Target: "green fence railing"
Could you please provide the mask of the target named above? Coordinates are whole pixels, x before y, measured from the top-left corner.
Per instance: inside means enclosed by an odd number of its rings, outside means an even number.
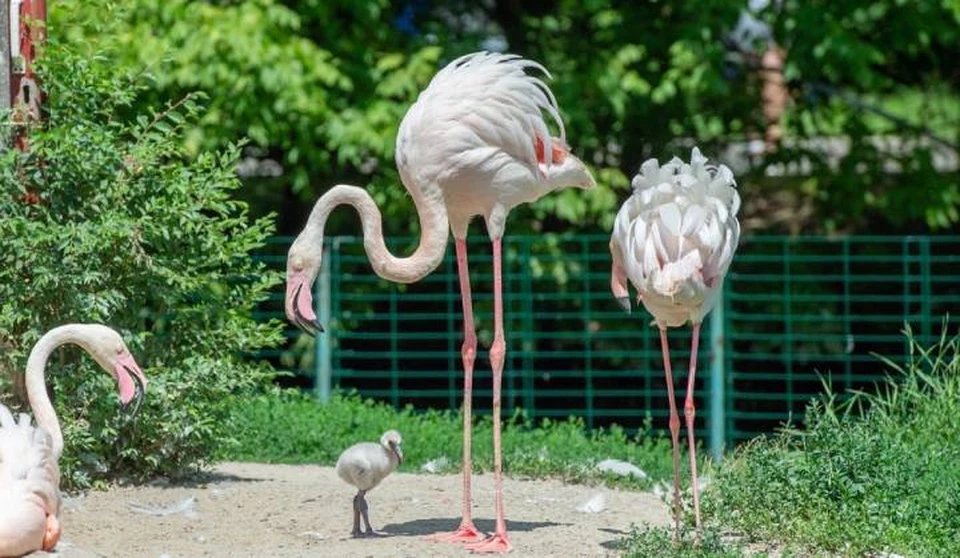
[[[808,400],[822,391],[822,378],[828,378],[836,389],[868,389],[886,373],[873,352],[901,361],[905,356],[904,323],[909,323],[925,342],[937,337],[944,316],[960,311],[960,237],[800,237],[754,236],[743,239],[724,287],[723,308],[706,319],[697,383],[698,435],[708,435],[714,449],[766,432],[801,414]],[[504,404],[507,411],[520,406],[531,418],[581,416],[591,428],[617,424],[637,429],[649,414],[657,427],[666,427],[666,395],[658,340],[649,315],[641,309],[628,316],[618,308],[609,291],[608,236],[547,236],[507,237],[504,242],[504,306],[508,350],[504,376]],[[461,402],[460,346],[462,339],[459,290],[452,246],[440,268],[416,285],[394,285],[379,279],[369,267],[359,237],[335,237],[326,239],[324,273],[316,286],[316,298],[329,331],[317,344],[290,329],[290,344],[281,351],[266,354],[311,382],[322,396],[334,385],[403,406],[458,408]],[[479,236],[469,244],[475,312],[481,349],[476,365],[474,409],[489,413],[491,384],[486,352],[492,337],[492,268],[489,243]],[[689,351],[689,327],[670,331],[676,372],[684,373]],[[263,258],[281,268],[289,238],[277,238]],[[262,315],[283,317],[281,290]],[[395,239],[391,248],[400,253],[412,252],[416,239]]]

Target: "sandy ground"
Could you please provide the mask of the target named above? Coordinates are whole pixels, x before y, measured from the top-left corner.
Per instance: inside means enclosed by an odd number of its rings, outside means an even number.
[[[167,557],[221,556],[408,557],[461,556],[470,554],[459,546],[424,541],[424,535],[453,529],[458,523],[460,506],[460,475],[393,474],[368,495],[371,520],[380,537],[357,539],[350,538],[352,489],[339,480],[331,467],[226,463],[216,467],[203,483],[183,486],[154,486],[120,487],[66,499],[63,514],[64,537],[54,554],[39,553],[33,556],[87,557],[96,556],[127,557],[142,556]],[[566,485],[558,481],[505,479],[506,507],[514,556],[615,556],[614,543],[635,523],[668,524],[670,511],[650,492],[633,492],[578,485]],[[478,528],[490,532],[493,528],[493,488],[490,474],[474,478],[474,513]],[[590,513],[576,509],[602,493],[603,511]]]

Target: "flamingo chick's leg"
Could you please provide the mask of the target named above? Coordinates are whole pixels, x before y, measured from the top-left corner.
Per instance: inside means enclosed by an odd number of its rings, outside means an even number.
[[[690,456],[690,464],[692,480],[692,488],[696,530],[696,540],[699,540],[701,525],[699,502],[698,483],[694,428],[695,408],[693,395],[694,391],[698,346],[701,323],[697,322],[693,324],[692,340],[687,389],[684,408]]]
[[[359,499],[358,508],[363,520],[365,527],[365,535],[373,535],[374,531],[370,523],[368,513],[368,505],[365,499],[365,491],[360,491],[358,495]]]
[[[61,529],[59,521],[55,514],[48,514],[46,517],[46,525],[44,535],[42,542],[42,549],[45,551],[51,551],[56,547],[61,535]]]
[[[505,338],[503,328],[502,275],[501,238],[493,240],[494,284],[494,308],[495,330],[494,340],[490,350],[490,358],[493,374],[494,464],[495,506],[496,521],[494,534],[481,542],[467,545],[467,548],[474,552],[505,553],[510,551],[512,547],[508,539],[505,516],[502,485],[501,409],[501,382],[506,350]]]
[[[658,324],[659,328],[666,380],[666,386],[669,404],[669,426],[672,441],[674,469],[674,498],[673,509],[675,526],[674,537],[674,542],[679,540],[681,506],[680,505],[680,473],[679,440],[680,422],[675,399],[672,373],[666,328],[663,324]]]
[[[468,266],[466,241],[462,238],[456,238],[456,249],[464,322],[464,340],[461,350],[464,373],[463,430],[463,504],[462,519],[458,528],[453,533],[441,533],[429,536],[427,540],[462,543],[479,541],[484,537],[473,524],[471,509],[471,476],[472,472],[471,459],[472,393],[473,373],[477,344],[472,308],[472,300]]]
[[[351,532],[352,536],[357,537],[362,536],[362,532],[360,526],[360,507],[359,503],[362,497],[363,491],[361,490],[353,497],[353,527]]]

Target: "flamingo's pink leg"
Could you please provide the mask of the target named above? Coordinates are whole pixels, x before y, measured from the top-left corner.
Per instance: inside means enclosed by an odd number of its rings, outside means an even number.
[[[482,542],[466,545],[467,548],[475,552],[494,553],[505,553],[510,551],[512,547],[508,539],[504,508],[502,484],[501,412],[501,384],[506,348],[503,326],[502,282],[501,238],[493,240],[494,283],[494,306],[495,328],[494,340],[490,352],[490,358],[493,374],[494,463],[495,507],[495,533]]]
[[[693,323],[691,352],[688,377],[686,397],[684,406],[690,456],[690,464],[692,480],[692,488],[696,530],[698,538],[701,527],[701,523],[699,503],[698,482],[696,457],[694,428],[695,408],[693,395],[694,391],[698,346],[701,323]]]
[[[679,440],[680,422],[675,400],[671,364],[666,329],[664,325],[659,325],[661,345],[665,371],[667,392],[670,409],[669,413],[669,427],[671,434],[673,450],[674,474],[674,500],[673,507],[675,527],[674,536],[675,542],[679,537],[681,508],[680,503],[680,473]]]
[[[484,538],[473,523],[471,509],[471,427],[473,371],[477,344],[472,308],[471,290],[469,278],[466,239],[457,238],[456,249],[464,322],[464,340],[461,351],[464,370],[463,437],[463,506],[462,519],[458,528],[453,533],[440,533],[429,536],[428,540],[460,543],[475,542]]]

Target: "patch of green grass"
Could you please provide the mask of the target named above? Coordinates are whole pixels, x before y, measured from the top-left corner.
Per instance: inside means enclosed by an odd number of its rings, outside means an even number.
[[[362,399],[356,395],[336,394],[328,404],[320,404],[308,396],[290,391],[237,400],[232,405],[231,429],[240,442],[223,449],[218,459],[280,463],[311,463],[332,465],[344,449],[359,441],[376,441],[386,429],[394,428],[401,432],[404,440],[405,461],[400,470],[418,471],[425,462],[445,458],[444,472],[458,472],[462,462],[462,418],[458,413],[433,411],[419,412],[409,408],[398,411],[388,405]],[[580,418],[534,424],[519,413],[505,423],[503,434],[504,468],[509,475],[524,477],[552,477],[574,482],[604,482],[626,487],[643,488],[658,480],[672,478],[672,465],[669,439],[651,435],[649,427],[632,437],[619,427],[589,432]],[[489,416],[475,420],[472,432],[472,450],[474,471],[492,470],[492,423]],[[606,458],[620,459],[634,464],[647,473],[648,479],[623,478],[597,471],[594,464]]]
[[[941,341],[929,349],[921,347],[907,330],[912,355],[904,368],[886,360],[895,373],[875,394],[858,394],[844,402],[829,391],[823,399],[809,405],[803,430],[789,428],[771,438],[755,440],[743,447],[719,469],[703,503],[707,520],[741,532],[753,540],[782,541],[789,547],[811,549],[812,553],[858,556],[887,551],[910,556],[960,556],[960,348],[960,335],[948,340],[945,325]]]
[[[621,551],[626,558],[737,558],[747,555],[756,558],[768,556],[761,548],[747,548],[739,539],[731,537],[723,537],[717,528],[709,526],[702,531],[699,541],[695,539],[693,530],[685,525],[681,527],[679,542],[673,543],[673,527],[654,527],[646,525],[641,527],[634,527],[628,536],[620,540],[617,550]],[[775,555],[784,558],[791,555],[778,549]]]

